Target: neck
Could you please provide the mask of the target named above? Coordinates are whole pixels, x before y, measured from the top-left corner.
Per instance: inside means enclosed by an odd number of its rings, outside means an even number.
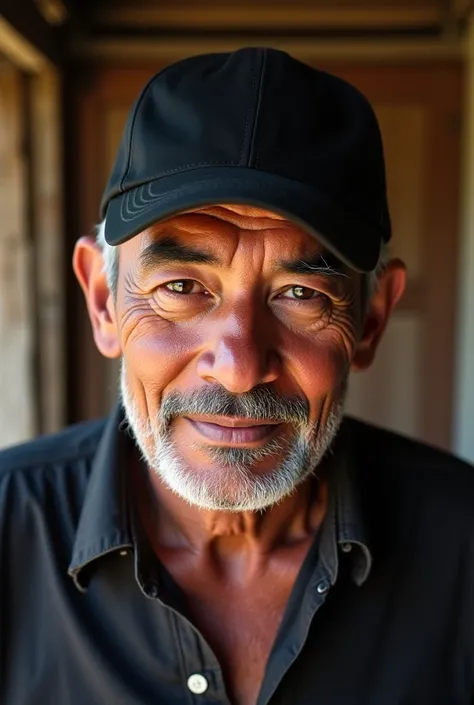
[[[189,504],[168,489],[156,473],[136,461],[133,474],[133,493],[141,520],[151,543],[154,548],[188,550],[194,553],[217,552],[224,554],[236,551],[264,555],[283,547],[303,542],[316,533],[324,518],[327,506],[327,480],[311,477],[300,485],[290,496],[262,511],[234,512],[205,510]]]

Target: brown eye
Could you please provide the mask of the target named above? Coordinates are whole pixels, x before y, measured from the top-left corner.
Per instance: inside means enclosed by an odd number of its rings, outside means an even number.
[[[174,293],[182,294],[184,295],[189,294],[196,293],[195,288],[198,288],[200,286],[194,280],[187,279],[183,280],[178,280],[167,283],[165,286],[168,290]]]
[[[296,285],[287,290],[286,295],[290,298],[301,300],[305,300],[315,298],[318,296],[318,292],[313,289],[299,285]]]

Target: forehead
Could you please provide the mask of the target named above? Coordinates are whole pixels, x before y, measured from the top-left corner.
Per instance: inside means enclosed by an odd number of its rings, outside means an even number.
[[[271,247],[281,255],[284,249],[291,253],[313,252],[324,249],[317,239],[297,224],[278,213],[250,205],[217,204],[183,212],[171,218],[152,225],[130,241],[124,245],[134,256],[138,255],[149,242],[171,236],[186,240],[196,239],[194,244],[205,245],[207,249],[233,248],[241,235],[245,234],[257,237],[247,237],[247,244],[259,247],[265,241],[267,247]]]
[[[243,277],[277,275],[281,274],[331,276],[337,274],[345,287],[353,274],[334,253],[330,252],[312,235],[280,214],[250,206],[239,206],[217,205],[186,212],[152,226],[121,246],[125,271],[132,272],[144,280],[166,267],[180,265],[202,265],[216,267],[222,271],[231,269],[233,273]]]
[[[255,225],[260,222],[269,221],[278,221],[285,222],[291,225],[291,221],[288,221],[286,217],[274,211],[251,205],[237,204],[216,204],[183,212],[186,214],[212,214],[216,216],[226,217],[232,220],[248,223],[249,227],[252,228],[252,223]]]
[[[277,212],[263,208],[250,204],[214,203],[216,204],[211,204],[197,208],[196,207],[183,212],[200,212],[216,208],[221,208],[245,216],[263,216],[268,215],[275,218],[284,219],[284,216],[278,214]]]
[[[174,225],[183,229],[192,228],[227,232],[246,231],[267,231],[271,230],[286,231],[290,234],[309,235],[301,227],[284,216],[275,212],[252,206],[240,205],[217,204],[209,206],[186,211],[162,223],[156,224],[155,229],[160,230]]]

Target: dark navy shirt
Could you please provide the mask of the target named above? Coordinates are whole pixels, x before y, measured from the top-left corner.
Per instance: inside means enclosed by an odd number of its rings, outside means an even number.
[[[135,445],[123,426],[122,410],[118,407],[108,420],[77,425],[59,433],[0,453],[0,704],[5,705],[213,705],[229,703],[221,667],[208,643],[189,618],[185,598],[151,550],[136,520],[127,489],[127,469]],[[325,521],[304,562],[291,595],[268,662],[257,705],[474,705],[474,469],[447,454],[353,420],[345,419],[329,462],[329,506]]]

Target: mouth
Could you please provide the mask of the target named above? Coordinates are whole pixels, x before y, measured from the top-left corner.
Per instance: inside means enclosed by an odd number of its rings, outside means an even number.
[[[263,441],[268,442],[282,424],[278,422],[273,422],[257,420],[226,417],[200,418],[184,417],[199,434],[208,440],[216,444],[239,446],[250,446],[261,443]]]

